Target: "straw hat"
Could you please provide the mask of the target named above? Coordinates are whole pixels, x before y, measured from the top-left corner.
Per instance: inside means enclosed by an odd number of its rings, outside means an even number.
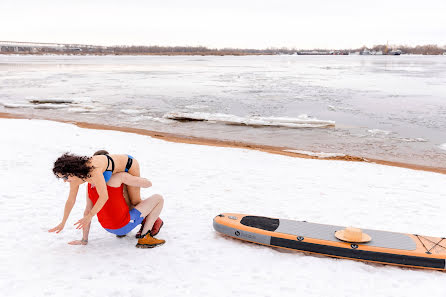
[[[363,243],[368,242],[372,239],[371,238],[368,234],[363,233],[360,228],[347,227],[347,228],[335,232],[335,236],[340,240],[348,242]]]

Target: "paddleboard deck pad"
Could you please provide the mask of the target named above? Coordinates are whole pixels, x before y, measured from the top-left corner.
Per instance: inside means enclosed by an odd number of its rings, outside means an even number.
[[[334,257],[386,264],[440,270],[446,270],[446,238],[442,238],[367,229],[362,229],[363,232],[371,236],[371,241],[364,243],[347,242],[340,240],[335,236],[335,232],[346,228],[345,227],[282,219],[264,217],[234,213],[222,213],[214,218],[213,223],[214,230],[234,238],[269,246],[296,250]]]

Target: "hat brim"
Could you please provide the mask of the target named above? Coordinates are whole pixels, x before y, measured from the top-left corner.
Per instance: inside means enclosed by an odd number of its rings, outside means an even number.
[[[335,237],[342,241],[348,242],[363,243],[371,241],[371,237],[367,234],[365,233],[361,233],[361,239],[359,240],[352,240],[346,236],[345,235],[345,230],[340,230],[335,232]]]

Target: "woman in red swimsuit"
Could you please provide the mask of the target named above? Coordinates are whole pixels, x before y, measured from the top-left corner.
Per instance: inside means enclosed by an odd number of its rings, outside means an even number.
[[[164,244],[164,240],[152,237],[158,233],[161,226],[154,227],[154,223],[156,222],[163,207],[164,200],[162,196],[157,194],[143,200],[132,209],[130,211],[123,194],[123,185],[146,188],[152,185],[150,181],[144,178],[133,176],[125,172],[121,172],[112,175],[107,184],[107,189],[109,198],[101,210],[97,213],[98,221],[105,230],[116,235],[125,235],[142,223],[142,234],[138,241],[136,247],[143,248],[150,248]],[[98,193],[93,185],[88,184],[87,193],[87,202],[84,214],[88,214],[97,202],[99,198]],[[83,228],[83,235],[82,239],[69,242],[69,244],[75,245],[88,244],[88,238],[91,222],[81,225],[78,221],[77,229]]]
[[[54,164],[53,172],[57,177],[62,179],[66,182],[70,182],[70,191],[65,205],[63,218],[61,223],[49,231],[58,233],[63,230],[64,226],[75,203],[79,187],[83,183],[87,182],[95,185],[99,194],[99,200],[87,215],[78,221],[82,225],[88,224],[91,220],[101,209],[108,199],[108,195],[106,183],[110,178],[113,173],[126,172],[136,177],[140,177],[140,168],[138,162],[132,157],[128,155],[96,155],[91,157],[74,155],[66,153],[59,157]],[[128,189],[129,197],[132,205],[136,205],[141,202],[139,187],[129,186]]]

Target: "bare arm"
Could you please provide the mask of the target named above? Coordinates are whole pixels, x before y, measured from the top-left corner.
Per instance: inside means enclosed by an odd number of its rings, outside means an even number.
[[[69,242],[69,244],[74,245],[84,245],[88,244],[88,237],[90,229],[91,224],[91,220],[83,229],[83,235],[81,240],[77,240]],[[84,216],[87,216],[91,210],[93,206],[92,202],[89,198],[88,193],[88,189],[87,187],[86,200],[86,206],[84,212]]]
[[[75,183],[70,183],[70,190],[68,198],[65,204],[64,213],[62,221],[59,225],[49,230],[49,232],[54,232],[58,233],[62,231],[63,230],[67,220],[76,201],[77,194],[79,189],[79,184]]]
[[[99,197],[95,204],[91,209],[88,214],[74,224],[77,225],[75,229],[81,229],[86,228],[89,224],[91,220],[102,208],[108,200],[108,194],[105,181],[101,172],[96,171],[92,178],[92,182],[95,186],[98,193]]]
[[[88,238],[91,224],[91,221],[90,221],[83,230],[83,234],[82,241],[86,243],[88,242]],[[93,207],[92,201],[87,197],[87,202],[86,207],[84,212],[84,216],[88,215]]]
[[[102,208],[104,206],[108,199],[108,194],[105,181],[102,175],[102,173],[99,178],[94,178],[93,182],[95,186],[98,193],[99,197],[97,201],[88,214],[92,217],[96,215]]]
[[[68,218],[75,203],[79,188],[79,184],[71,183],[70,184],[70,192],[67,201],[65,205],[64,214],[62,222],[65,224]]]

